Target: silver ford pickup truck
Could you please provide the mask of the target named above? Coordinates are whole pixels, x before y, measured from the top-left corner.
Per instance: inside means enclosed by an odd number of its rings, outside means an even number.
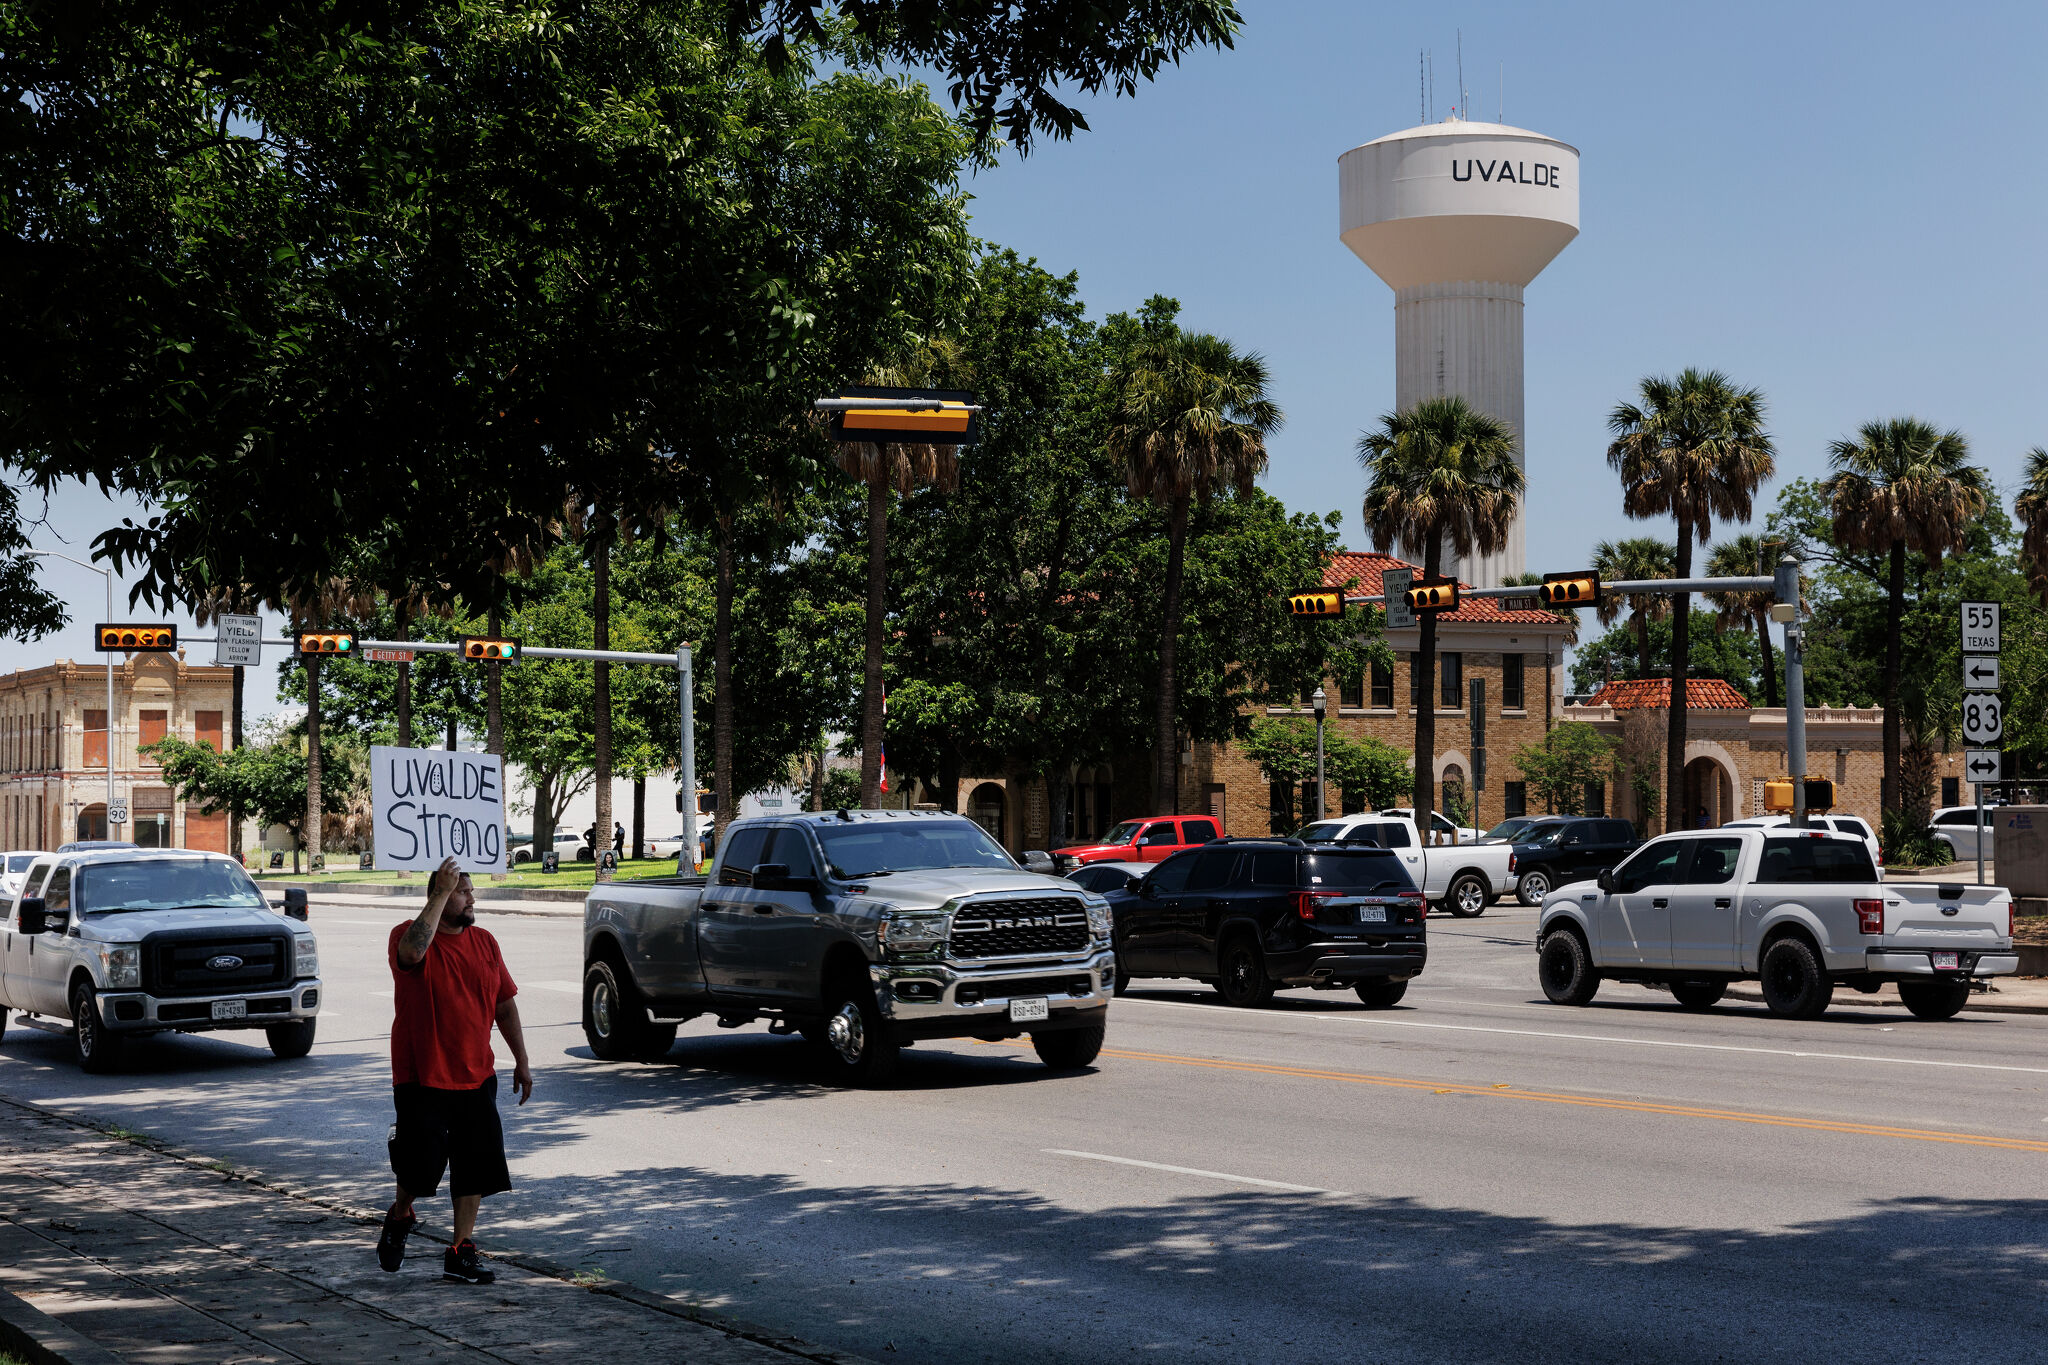
[[[1029,1037],[1042,1062],[1060,1069],[1084,1069],[1099,1055],[1116,974],[1107,901],[1062,879],[1025,870],[979,826],[959,816],[929,812],[839,811],[734,822],[708,875],[600,884],[586,901],[583,1027],[593,1053],[604,1059],[645,1059],[666,1054],[681,1022],[710,1013],[728,1028],[764,1018],[773,1033],[797,1033],[817,1046],[842,1082],[880,1084],[893,1074],[901,1046],[921,1039]]]

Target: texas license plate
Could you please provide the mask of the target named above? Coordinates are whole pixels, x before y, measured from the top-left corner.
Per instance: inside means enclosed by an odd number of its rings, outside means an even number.
[[[1049,1008],[1047,999],[1043,998],[1012,999],[1009,1004],[1008,1018],[1014,1022],[1023,1022],[1044,1020],[1049,1017]]]
[[[247,1002],[242,1000],[223,1000],[211,1002],[211,1018],[216,1021],[245,1019],[247,1015]]]
[[[1386,923],[1386,907],[1378,905],[1364,905],[1356,908],[1357,922],[1362,923]]]
[[[1933,968],[1937,970],[1954,970],[1959,968],[1959,954],[1955,952],[1936,952],[1931,954]]]

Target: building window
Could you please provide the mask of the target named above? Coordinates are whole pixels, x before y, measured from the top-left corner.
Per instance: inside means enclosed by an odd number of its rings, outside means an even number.
[[[1341,679],[1339,689],[1339,705],[1345,708],[1362,708],[1364,704],[1364,674],[1356,673]]]
[[[82,766],[89,768],[104,768],[108,766],[108,713],[104,710],[87,709],[84,713]],[[103,822],[105,813],[102,808],[101,817]]]
[[[1375,662],[1370,665],[1370,704],[1372,708],[1391,710],[1394,704],[1393,698],[1394,682],[1392,665]]]
[[[1941,804],[1946,807],[1960,805],[1960,779],[1953,777],[1946,777],[1942,779],[1941,794]]]
[[[1459,709],[1464,705],[1462,667],[1462,654],[1457,652],[1440,653],[1438,661],[1440,676],[1440,700],[1444,709]]]
[[[168,726],[168,712],[163,710],[143,710],[138,713],[139,726],[138,733],[138,751],[166,737]],[[142,757],[141,761],[150,766],[157,766],[154,757]]]
[[[1269,832],[1276,834],[1286,834],[1291,832],[1293,827],[1293,786],[1285,781],[1271,783],[1269,787]]]
[[[1317,784],[1312,780],[1307,780],[1300,783],[1301,817],[1302,822],[1306,823],[1317,818]]]
[[[1408,656],[1409,674],[1408,704],[1411,709],[1419,708],[1421,704],[1421,683],[1422,671],[1419,654],[1411,652]]]
[[[1593,817],[1602,817],[1606,816],[1605,787],[1604,782],[1587,782],[1585,786],[1585,815]]]
[[[1523,709],[1525,705],[1525,678],[1524,655],[1517,653],[1503,655],[1502,668],[1501,702],[1503,709]]]
[[[1526,783],[1522,781],[1505,782],[1503,787],[1504,801],[1504,817],[1509,818],[1519,817],[1527,815]]]

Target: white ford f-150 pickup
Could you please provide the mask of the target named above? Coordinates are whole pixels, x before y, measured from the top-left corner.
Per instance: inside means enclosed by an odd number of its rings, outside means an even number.
[[[1603,979],[1667,986],[1687,1009],[1710,1008],[1734,979],[1759,979],[1767,1008],[1779,1016],[1812,1019],[1824,1013],[1838,984],[1871,994],[1886,982],[1896,983],[1903,1002],[1918,1018],[1945,1020],[1963,1007],[1973,979],[2016,973],[2011,895],[2002,887],[1882,882],[1863,839],[1830,831],[1775,827],[1692,831],[1653,839],[1599,879],[1558,888],[1544,901],[1538,932],[1539,977],[1547,997],[1557,1004],[1587,1005]]]
[[[1458,917],[1476,916],[1515,883],[1509,867],[1516,846],[1507,842],[1423,845],[1411,818],[1398,812],[1335,817],[1306,826],[1298,836],[1308,843],[1369,843],[1394,851],[1429,903]]]

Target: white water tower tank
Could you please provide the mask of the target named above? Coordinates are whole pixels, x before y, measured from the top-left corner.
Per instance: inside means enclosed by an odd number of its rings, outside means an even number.
[[[1524,466],[1523,289],[1579,232],[1579,153],[1569,145],[1522,128],[1452,120],[1393,133],[1348,151],[1339,158],[1341,240],[1396,292],[1396,408],[1404,410],[1424,398],[1453,394],[1504,422],[1515,435],[1517,460]],[[1475,586],[1490,587],[1526,569],[1524,533],[1519,512],[1504,551],[1446,568]]]

